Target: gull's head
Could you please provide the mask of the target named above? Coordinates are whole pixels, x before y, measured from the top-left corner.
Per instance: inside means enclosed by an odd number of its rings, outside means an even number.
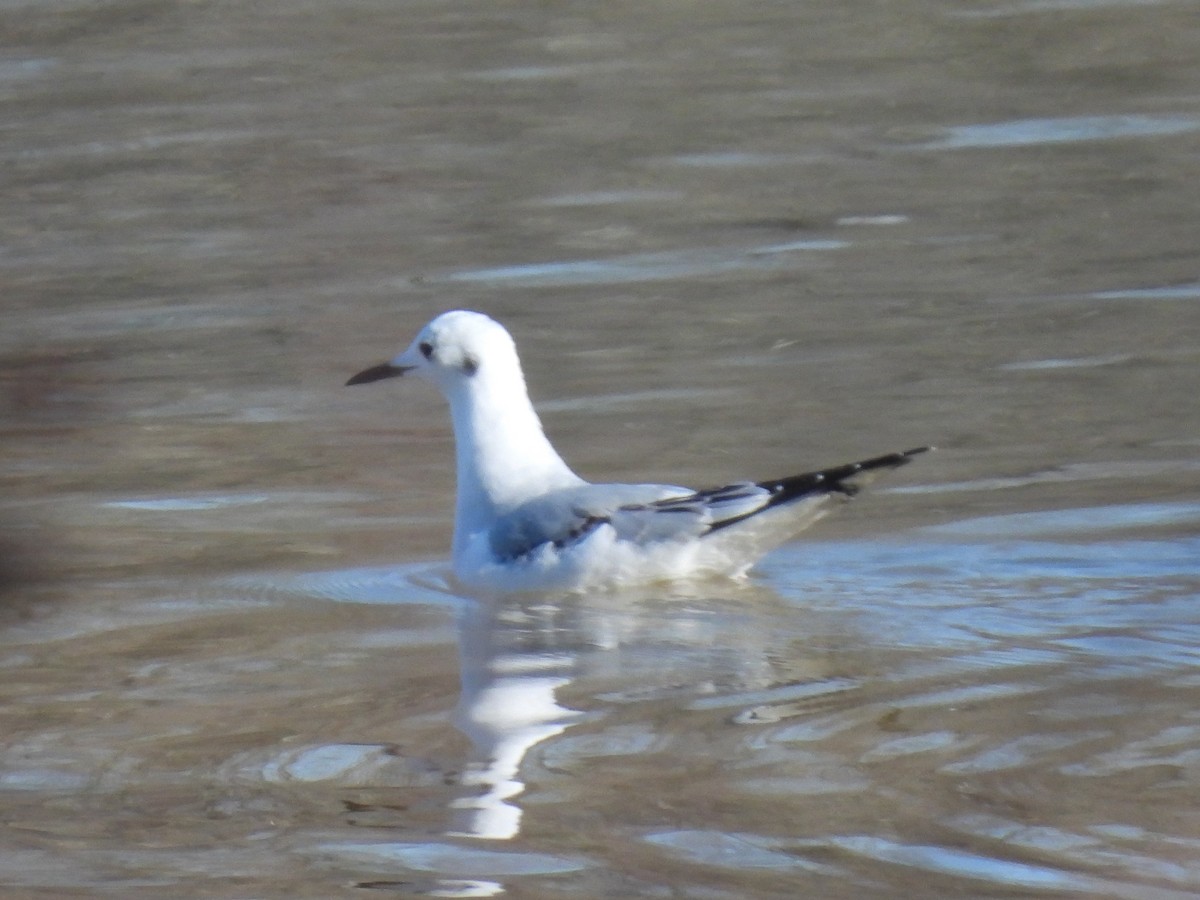
[[[434,382],[446,392],[478,379],[482,373],[492,376],[494,370],[519,371],[516,349],[512,338],[504,327],[486,315],[471,311],[455,310],[441,314],[426,325],[407,348],[391,360],[368,368],[350,378],[346,385],[356,385],[409,374]]]

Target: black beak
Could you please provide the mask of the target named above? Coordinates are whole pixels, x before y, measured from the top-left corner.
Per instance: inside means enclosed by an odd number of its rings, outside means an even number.
[[[346,386],[369,383],[389,378],[401,376],[413,367],[397,366],[387,363],[382,363],[366,369],[354,375],[346,382]]]

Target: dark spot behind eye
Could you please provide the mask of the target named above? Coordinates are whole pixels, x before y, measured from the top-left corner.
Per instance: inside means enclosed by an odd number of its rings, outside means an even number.
[[[462,367],[465,374],[472,376],[478,371],[479,365],[478,360],[474,357],[468,354],[464,359],[463,365]]]
[[[418,348],[422,355],[427,359],[431,359],[433,352],[433,346],[428,342],[421,342]]]

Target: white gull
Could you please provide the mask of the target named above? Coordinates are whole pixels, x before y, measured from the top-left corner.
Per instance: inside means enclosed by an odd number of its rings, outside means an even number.
[[[456,577],[470,589],[491,593],[551,590],[580,590],[710,576],[742,576],[757,559],[822,516],[830,499],[852,497],[865,474],[898,467],[929,448],[923,447],[775,480],[737,483],[701,491],[663,484],[590,484],[573,472],[550,444],[530,400],[514,341],[506,329],[489,316],[459,309],[438,315],[393,359],[355,374],[348,386],[409,374],[434,382],[449,400],[456,444],[457,493],[452,561]]]

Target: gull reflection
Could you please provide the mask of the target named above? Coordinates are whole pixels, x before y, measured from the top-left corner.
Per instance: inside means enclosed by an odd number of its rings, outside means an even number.
[[[453,834],[490,839],[509,839],[519,834],[522,809],[510,801],[525,789],[517,774],[528,751],[547,738],[561,733],[583,714],[559,704],[555,692],[572,680],[579,653],[560,644],[567,631],[556,623],[556,610],[547,606],[526,606],[514,601],[468,604],[459,615],[459,634],[462,677],[460,698],[455,717],[456,724],[473,742],[476,758],[466,769],[461,782],[481,789],[481,793],[457,801],[455,807],[463,812]]]
[[[683,709],[694,699],[809,680],[820,666],[806,654],[797,659],[785,649],[788,639],[773,626],[782,601],[773,591],[726,584],[727,597],[690,594],[676,585],[667,593],[628,592],[552,598],[507,598],[461,606],[458,622],[461,675],[461,692],[454,723],[474,744],[473,760],[466,768],[461,783],[470,793],[454,802],[453,835],[498,840],[512,839],[520,834],[523,810],[518,798],[527,788],[520,772],[532,750],[584,721],[601,725],[589,744],[591,753],[630,753],[629,740],[655,743],[653,730],[639,737],[607,730],[599,722],[600,712],[584,714],[563,697],[567,690],[580,697],[603,698],[605,708],[655,698],[674,697]],[[773,700],[769,692],[740,698],[760,706]]]

